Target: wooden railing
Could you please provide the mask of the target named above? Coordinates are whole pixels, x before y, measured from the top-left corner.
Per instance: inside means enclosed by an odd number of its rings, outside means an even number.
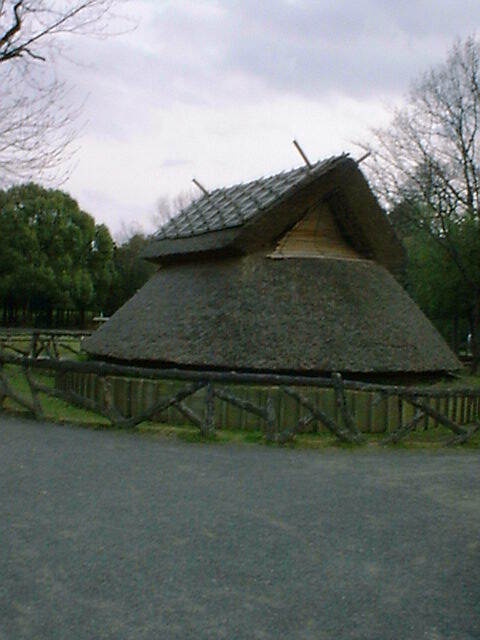
[[[80,351],[80,344],[83,339],[91,334],[91,331],[69,330],[45,330],[41,329],[21,330],[5,330],[0,330],[0,350],[4,352],[10,352],[19,355],[34,358],[42,357],[58,359],[62,353],[69,353],[75,355],[79,355]]]
[[[404,439],[423,423],[432,422],[445,428],[452,435],[448,443],[459,444],[468,442],[479,428],[480,400],[480,389],[466,388],[445,389],[375,384],[343,379],[338,372],[329,377],[296,376],[261,373],[243,373],[232,371],[201,371],[124,366],[102,362],[69,360],[9,355],[4,348],[0,353],[0,407],[7,398],[28,411],[38,419],[44,419],[42,396],[60,398],[68,403],[104,416],[111,425],[118,428],[132,428],[144,421],[153,420],[172,406],[190,423],[196,426],[204,437],[215,433],[215,408],[217,403],[227,403],[259,418],[267,441],[281,443],[291,442],[298,433],[304,432],[307,426],[326,429],[339,441],[352,444],[361,444],[366,439],[349,407],[346,395],[350,390],[371,393],[377,402],[383,402],[395,397],[402,406],[410,407],[410,417],[406,418],[403,411],[399,409],[397,424],[386,433],[381,441],[395,444]],[[181,385],[172,392],[162,395],[131,415],[121,411],[114,400],[112,381],[119,377],[132,379],[174,381]],[[101,390],[97,399],[78,392],[64,384],[66,377],[72,374],[94,375]],[[293,400],[304,416],[295,423],[283,424],[273,400],[273,390]],[[306,396],[304,389],[319,388],[333,390],[336,418],[320,408]],[[235,385],[261,385],[272,390],[264,403],[250,401],[235,393]],[[27,394],[21,393],[10,383],[9,374],[12,370],[21,371],[26,382]],[[42,371],[55,376],[55,385],[47,386],[33,374]],[[202,391],[201,411],[188,406],[185,401]],[[464,425],[457,419],[456,401],[460,396],[465,405],[461,415],[466,417]]]

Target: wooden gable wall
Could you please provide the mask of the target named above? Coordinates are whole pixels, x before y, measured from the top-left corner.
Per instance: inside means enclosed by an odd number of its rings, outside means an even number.
[[[348,241],[342,234],[327,203],[322,203],[311,208],[301,220],[280,239],[274,251],[271,255],[272,258],[303,257],[307,258],[324,257],[350,259],[365,259]]]

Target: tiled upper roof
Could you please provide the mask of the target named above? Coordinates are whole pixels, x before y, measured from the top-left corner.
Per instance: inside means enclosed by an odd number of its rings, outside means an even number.
[[[329,170],[335,164],[347,156],[343,155],[330,158],[313,164],[311,168],[305,166],[269,177],[225,188],[217,189],[193,202],[165,224],[160,229],[153,237],[157,240],[186,238],[213,231],[218,231],[243,225],[254,217],[260,211],[266,210],[289,193]]]

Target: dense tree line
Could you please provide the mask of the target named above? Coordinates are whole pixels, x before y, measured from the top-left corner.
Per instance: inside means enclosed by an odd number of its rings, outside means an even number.
[[[456,352],[467,352],[472,347],[467,338],[471,331],[470,315],[471,307],[471,293],[469,284],[455,263],[431,234],[411,223],[401,204],[391,212],[390,218],[407,251],[407,264],[403,284],[413,298],[435,325]],[[456,224],[456,233],[452,230],[451,235],[462,254],[463,259],[471,264],[472,269],[480,270],[480,243],[473,229],[469,229],[470,223]],[[411,215],[411,203],[408,207]]]
[[[0,191],[0,296],[1,320],[3,325],[82,326],[93,316],[100,313],[111,314],[143,284],[156,267],[141,260],[139,255],[147,239],[142,234],[136,234],[117,248],[107,227],[102,224],[97,225],[91,215],[81,210],[76,201],[67,194],[59,190],[45,189],[32,183]]]

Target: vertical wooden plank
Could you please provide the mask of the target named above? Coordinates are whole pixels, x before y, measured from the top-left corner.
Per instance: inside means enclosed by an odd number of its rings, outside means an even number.
[[[374,398],[374,394],[372,393],[368,393],[367,396],[367,430],[370,434],[373,430],[374,412],[373,406]]]
[[[241,408],[239,410],[239,419],[240,421],[239,428],[244,431],[248,429],[249,423],[249,419],[250,417],[248,412]],[[250,401],[250,391],[247,385],[243,385],[237,389],[237,396],[244,400]]]
[[[176,411],[174,407],[171,406],[161,413],[161,422],[173,426],[179,426],[185,424],[186,420]],[[180,387],[180,383],[176,381],[162,380],[159,389],[159,397],[161,396],[168,397],[176,394]],[[184,403],[190,406],[188,401],[192,399],[187,398]]]
[[[235,429],[236,427],[235,423],[234,406],[229,403],[224,402],[226,410],[226,417],[228,429]],[[233,385],[227,385],[227,392],[235,393],[235,389]]]
[[[403,408],[403,401],[401,397],[397,396],[398,413],[398,417],[397,428],[401,428],[404,423]]]
[[[423,425],[424,431],[427,431],[430,425],[430,422],[428,414],[425,414],[424,420],[423,421]],[[430,405],[430,399],[427,397],[423,397],[422,400],[428,405]]]
[[[102,391],[100,383],[99,376],[95,374],[94,379],[94,400],[97,404],[103,408],[103,402]]]
[[[399,419],[399,400],[398,396],[391,395],[388,398],[387,404],[388,410],[386,428],[385,433],[390,433],[398,427]]]
[[[276,415],[274,406],[274,402],[270,394],[267,398],[266,409],[268,417],[266,423],[266,431],[267,437],[269,436],[274,438],[278,432],[278,420]]]
[[[159,395],[159,387],[158,382],[153,380],[149,380],[145,386],[144,391],[144,406],[147,408],[153,406],[157,402]],[[157,414],[152,417],[152,421],[155,422],[159,421],[159,415]]]
[[[248,424],[248,430],[258,430],[262,428],[263,422],[260,417],[253,413],[249,413]],[[254,386],[251,388],[250,398],[251,401],[254,405],[259,406],[259,399],[260,395],[258,387]]]
[[[217,421],[217,427],[220,429],[228,429],[227,408],[227,403],[221,401],[217,401],[216,405],[218,410]]]
[[[223,414],[222,421],[223,427],[227,429],[231,429],[230,422],[230,409],[229,404],[223,401],[218,401],[220,402],[218,403],[222,405],[222,410]],[[227,392],[232,390],[231,389],[228,385],[223,385],[222,384],[221,389],[227,391]]]
[[[378,393],[374,393],[372,401],[372,414],[371,433],[379,433],[383,431],[385,420],[385,395]]]
[[[130,417],[133,415],[132,410],[132,396],[133,392],[132,388],[135,384],[135,380],[131,379],[126,379],[126,390],[127,396],[126,400],[127,408],[127,416]]]
[[[291,428],[296,425],[295,421],[296,409],[296,401],[289,396],[285,394],[279,389],[277,389],[277,394],[279,402],[279,423],[282,429]]]
[[[95,401],[95,380],[96,376],[92,373],[93,374],[89,374],[88,398],[93,401]]]
[[[358,396],[359,392],[355,391],[350,391],[350,402],[347,401],[347,406],[349,411],[352,418],[353,424],[359,429],[357,412]]]
[[[443,414],[447,417],[448,417],[449,413],[449,401],[448,396],[446,393],[441,399],[441,410]]]
[[[113,375],[110,379],[111,383],[113,404],[117,409],[123,416],[123,382],[122,378],[118,377],[113,377]]]
[[[240,424],[239,427],[242,431],[246,430],[248,428],[248,424],[249,414],[244,409],[240,408],[239,411]],[[249,390],[247,386],[243,385],[238,388],[237,393],[238,397],[244,400],[250,400],[249,395]]]
[[[83,395],[85,398],[89,398],[90,375],[91,374],[82,374],[83,382]]]
[[[292,398],[291,397],[292,402],[291,407],[292,407],[291,412],[293,423],[296,427],[298,426],[300,418],[300,410],[299,403]],[[311,432],[315,427],[314,423],[308,427],[308,431]]]
[[[383,432],[388,433],[389,431],[390,417],[390,406],[391,404],[390,397],[386,395],[384,403],[385,407],[384,422]]]
[[[144,381],[140,378],[130,379],[130,416],[139,415],[143,410],[141,403],[141,389]]]
[[[408,403],[406,401],[402,400],[403,414],[403,424],[406,424],[412,421],[416,413],[416,411],[414,407]]]
[[[438,397],[436,397],[434,403],[434,407],[437,412],[440,412],[440,398]],[[438,428],[439,424],[438,420],[436,419],[435,418],[433,425],[434,428]]]
[[[234,405],[230,404],[230,411],[232,423],[231,425],[232,429],[242,429],[242,409]],[[239,386],[237,384],[231,391],[236,395],[240,395]]]
[[[465,396],[466,395],[462,394],[460,402],[460,424],[464,424],[465,422],[465,407],[466,403],[465,400]]]
[[[451,403],[450,398],[448,394],[447,393],[444,397],[444,412],[447,418],[451,417],[450,416],[451,408]]]
[[[324,388],[315,388],[314,405],[315,407],[325,412],[325,408],[328,401],[328,390]],[[297,401],[297,415],[298,421],[310,418],[310,412]],[[323,425],[319,424],[318,420],[314,420],[307,428],[308,432],[317,434],[323,429]],[[303,392],[300,388],[296,388],[295,391],[300,394]]]
[[[87,391],[87,378],[85,374],[80,374],[81,394],[84,397],[86,397]]]
[[[222,417],[223,419],[224,407],[225,403],[217,398],[215,404],[215,424],[217,429],[224,429]],[[215,391],[221,388],[220,384],[215,384],[214,389]]]
[[[350,417],[350,422],[354,429],[361,431],[361,427],[360,423],[364,418],[364,407],[362,401],[362,393],[354,390],[345,390],[345,395],[346,405],[347,411]]]
[[[472,397],[469,395],[467,398],[467,412],[466,421],[469,425],[472,421],[472,417],[473,413],[472,408]]]
[[[280,430],[286,429],[288,427],[292,424],[288,424],[292,417],[288,412],[287,403],[289,399],[282,393],[280,393],[278,387],[276,390],[277,404],[278,408],[277,413],[279,422]]]

